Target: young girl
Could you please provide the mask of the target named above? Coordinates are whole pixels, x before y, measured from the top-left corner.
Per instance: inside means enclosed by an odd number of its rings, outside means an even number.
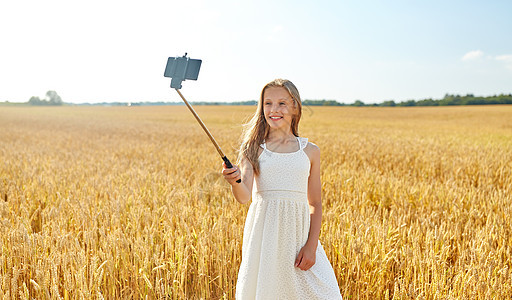
[[[319,241],[322,211],[321,205],[320,152],[319,148],[298,134],[298,126],[301,116],[302,105],[298,91],[292,82],[282,79],[276,79],[263,87],[257,110],[246,131],[240,150],[238,166],[227,169],[225,164],[222,172],[225,178],[231,185],[233,194],[237,201],[244,204],[252,200],[245,224],[242,251],[242,261],[239,271],[236,292],[236,299],[342,299],[333,270]],[[236,183],[239,178],[242,182]]]

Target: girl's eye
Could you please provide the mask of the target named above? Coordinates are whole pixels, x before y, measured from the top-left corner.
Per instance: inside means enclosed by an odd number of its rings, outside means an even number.
[[[286,105],[286,103],[284,102],[280,102],[280,105]]]

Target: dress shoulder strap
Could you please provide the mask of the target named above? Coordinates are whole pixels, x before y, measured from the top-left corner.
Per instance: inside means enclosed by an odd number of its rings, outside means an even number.
[[[307,146],[308,142],[308,138],[301,137],[297,137],[297,139],[299,143],[299,150],[302,150]],[[261,145],[260,143],[260,148],[261,146],[264,150],[268,149],[266,147],[266,142],[265,139]]]
[[[300,149],[301,150],[302,150],[307,146],[308,142],[308,138],[301,137],[297,137],[299,141]]]

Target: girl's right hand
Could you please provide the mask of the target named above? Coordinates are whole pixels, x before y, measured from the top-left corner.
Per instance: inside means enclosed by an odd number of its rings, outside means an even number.
[[[241,173],[239,169],[236,165],[233,165],[233,168],[227,168],[224,162],[223,164],[223,168],[222,173],[224,177],[231,185],[235,184],[238,179],[241,179]]]

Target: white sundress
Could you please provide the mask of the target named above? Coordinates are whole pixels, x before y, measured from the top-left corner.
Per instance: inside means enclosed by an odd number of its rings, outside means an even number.
[[[310,214],[307,193],[308,181],[310,169],[310,161],[304,150],[308,142],[308,138],[296,137],[300,146],[298,151],[290,153],[277,153],[266,149],[266,145],[262,144],[263,151],[259,157],[260,175],[255,176],[251,204],[248,212],[244,229],[242,252],[242,260],[239,271],[236,289],[236,299],[324,299],[333,300],[342,298],[333,269],[319,241],[316,253],[316,262],[308,271],[301,270],[294,265],[297,255],[308,239],[310,224]]]

